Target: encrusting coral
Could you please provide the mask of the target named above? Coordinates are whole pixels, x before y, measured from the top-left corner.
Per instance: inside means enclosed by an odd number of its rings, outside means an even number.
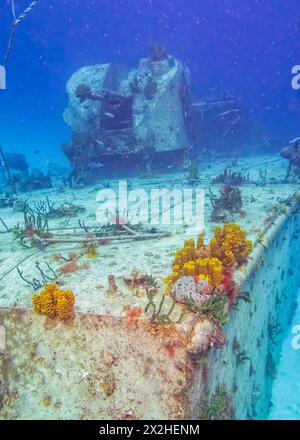
[[[232,288],[232,278],[231,274],[233,266],[240,265],[245,262],[252,249],[252,242],[246,239],[246,233],[238,224],[225,224],[223,228],[219,226],[215,228],[213,237],[208,245],[204,245],[204,235],[202,234],[198,237],[197,246],[193,240],[186,240],[182,249],[177,251],[173,264],[173,273],[164,281],[167,285],[167,295],[173,292],[174,285],[181,277],[193,277],[197,284],[200,285],[199,291],[204,294],[208,294],[213,291],[227,292],[231,292]]]
[[[71,319],[74,315],[74,310],[75,298],[74,293],[70,290],[62,290],[55,284],[49,284],[44,286],[44,287],[40,294],[34,294],[32,300],[34,307],[34,311],[39,314],[43,314],[50,318],[57,318],[63,320]]]

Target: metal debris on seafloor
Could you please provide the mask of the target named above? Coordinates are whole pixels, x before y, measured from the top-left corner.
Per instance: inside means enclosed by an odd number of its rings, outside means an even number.
[[[109,224],[98,227],[94,227],[86,226],[84,223],[80,222],[78,227],[61,228],[49,230],[51,234],[50,237],[46,237],[42,239],[43,243],[46,245],[57,243],[82,243],[93,242],[100,245],[106,244],[112,241],[126,241],[131,240],[140,241],[150,239],[155,239],[169,237],[172,233],[160,231],[154,228],[148,230],[139,225],[131,225]],[[71,229],[74,233],[66,232]]]

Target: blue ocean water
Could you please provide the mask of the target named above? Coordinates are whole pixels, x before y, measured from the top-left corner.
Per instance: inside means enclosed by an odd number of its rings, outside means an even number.
[[[75,70],[83,65],[110,62],[134,66],[141,57],[147,54],[149,42],[156,41],[164,44],[172,54],[186,63],[191,70],[193,81],[193,95],[198,97],[209,89],[229,90],[242,98],[255,114],[257,119],[265,124],[271,136],[283,137],[297,135],[300,108],[299,95],[291,87],[291,67],[299,62],[300,8],[298,0],[282,1],[194,0],[177,0],[55,0],[50,2],[41,0],[30,15],[19,25],[7,70],[7,91],[1,95],[0,112],[1,142],[7,151],[25,151],[33,166],[46,162],[51,154],[52,160],[65,161],[59,146],[69,139],[69,132],[62,119],[62,113],[66,103],[65,88],[66,81]],[[0,48],[3,55],[6,48],[12,20],[10,1],[3,1],[0,13]],[[29,5],[28,0],[15,1],[16,14],[20,13]],[[32,153],[38,149],[42,152],[38,160]]]

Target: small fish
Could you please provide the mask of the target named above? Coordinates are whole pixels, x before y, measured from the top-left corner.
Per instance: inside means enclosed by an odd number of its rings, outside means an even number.
[[[169,165],[168,164],[167,169],[171,169],[174,168],[174,165]]]
[[[296,143],[300,141],[300,137],[298,137],[294,139],[289,142],[291,144],[292,144]]]
[[[109,112],[105,112],[104,115],[110,118],[115,118],[115,115]]]
[[[40,153],[40,151],[39,150],[35,150],[34,153],[36,155]]]
[[[105,166],[104,164],[97,162],[99,163],[95,162],[93,162],[89,164],[89,168],[92,169],[97,169]]]
[[[104,142],[101,141],[97,139],[96,138],[95,143],[97,143],[99,145],[104,146]]]

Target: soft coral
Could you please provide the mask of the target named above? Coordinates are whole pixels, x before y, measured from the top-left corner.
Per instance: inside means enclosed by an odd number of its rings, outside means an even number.
[[[222,285],[227,294],[229,300],[232,305],[234,303],[236,299],[238,294],[238,290],[233,278],[233,273],[231,269],[227,268],[226,267],[223,271],[223,276]]]

